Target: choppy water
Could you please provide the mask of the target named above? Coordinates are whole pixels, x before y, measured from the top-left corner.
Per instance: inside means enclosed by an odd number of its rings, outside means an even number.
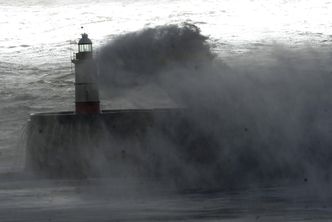
[[[332,215],[331,198],[325,197],[318,198],[306,184],[297,187],[259,188],[222,192],[211,192],[207,193],[201,192],[176,193],[166,189],[162,189],[160,184],[142,184],[129,180],[121,181],[105,180],[101,181],[86,181],[82,182],[74,181],[24,181],[7,183],[1,182],[0,201],[0,221],[132,221],[329,221]]]
[[[97,48],[104,45],[106,41],[126,32],[172,23],[190,22],[199,26],[203,34],[209,36],[213,51],[229,65],[238,65],[250,71],[252,64],[265,66],[280,57],[280,51],[275,52],[275,43],[282,44],[285,49],[313,51],[308,58],[300,60],[299,67],[302,67],[301,62],[310,60],[307,65],[311,62],[325,72],[332,72],[331,62],[327,59],[332,57],[332,0],[313,1],[255,0],[233,1],[229,0],[217,1],[211,0],[205,1],[179,0],[169,1],[116,1],[30,1],[18,0],[9,2],[0,0],[0,104],[0,170],[4,172],[20,170],[24,153],[22,142],[24,138],[24,125],[30,113],[73,109],[73,77],[70,57],[75,47],[71,42],[78,38],[81,31],[80,27],[84,26]],[[102,186],[102,194],[96,191],[101,187],[93,182],[82,184],[78,182],[64,181],[57,182],[9,180],[2,178],[0,182],[0,221],[7,221],[151,221],[194,221],[329,221],[332,217],[330,185],[279,186],[272,188],[261,188],[247,189],[234,192],[196,193],[180,194],[158,189],[149,192],[138,189],[124,189],[118,192],[119,187],[112,182]],[[134,105],[122,98],[110,103],[104,97],[104,107],[133,107]],[[328,135],[329,121],[319,129]],[[291,60],[281,58],[285,64]],[[130,191],[130,194],[118,195]],[[279,69],[284,71],[286,66]]]

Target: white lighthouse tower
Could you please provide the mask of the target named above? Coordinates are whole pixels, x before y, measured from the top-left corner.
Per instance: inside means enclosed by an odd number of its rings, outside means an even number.
[[[88,37],[87,33],[84,33],[78,43],[78,53],[75,54],[75,58],[71,61],[75,64],[75,110],[77,114],[96,114],[100,113],[100,105],[98,89],[97,84],[97,71],[96,64],[93,58],[92,47],[92,41]]]

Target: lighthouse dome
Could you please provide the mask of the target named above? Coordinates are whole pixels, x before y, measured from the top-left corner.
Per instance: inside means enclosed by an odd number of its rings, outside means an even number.
[[[84,33],[83,32],[82,37],[79,41],[78,44],[92,44],[92,41],[88,38],[88,34]]]

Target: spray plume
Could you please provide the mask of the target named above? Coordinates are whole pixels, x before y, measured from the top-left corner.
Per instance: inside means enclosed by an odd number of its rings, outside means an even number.
[[[185,116],[190,125],[191,133],[182,138],[180,131],[177,136],[187,144],[186,148],[178,147],[161,135],[150,137],[154,149],[163,154],[164,159],[161,165],[173,166],[173,171],[167,171],[166,176],[177,174],[184,184],[195,184],[199,186],[233,186],[237,184],[256,183],[269,183],[281,179],[294,181],[305,178],[308,180],[330,182],[332,174],[331,155],[332,133],[332,94],[331,89],[332,77],[331,56],[316,50],[308,48],[295,51],[279,45],[274,45],[268,50],[268,59],[255,60],[255,57],[239,60],[231,65],[221,61],[212,51],[207,37],[202,35],[199,28],[191,24],[186,23],[179,25],[166,25],[121,35],[102,48],[97,59],[100,67],[100,84],[105,95],[121,96],[124,91],[139,86],[154,84],[167,93],[168,97],[181,107],[186,107]]]

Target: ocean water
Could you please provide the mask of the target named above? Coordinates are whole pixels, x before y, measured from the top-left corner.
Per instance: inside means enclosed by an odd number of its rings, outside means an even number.
[[[29,0],[0,1],[0,115],[0,171],[4,174],[21,171],[24,163],[24,143],[26,123],[30,113],[74,110],[74,78],[71,57],[76,48],[75,43],[82,32],[87,32],[92,40],[97,51],[125,33],[172,24],[190,23],[199,27],[202,34],[209,37],[207,41],[212,52],[231,69],[232,77],[223,77],[222,93],[232,92],[230,101],[221,104],[234,104],[232,109],[225,108],[222,112],[231,113],[240,109],[253,113],[252,118],[256,120],[258,133],[254,135],[268,143],[284,136],[282,147],[308,145],[302,134],[308,125],[302,123],[302,116],[314,119],[310,124],[310,135],[321,142],[312,145],[320,156],[312,160],[303,153],[303,160],[310,162],[305,180],[296,180],[296,185],[278,183],[274,186],[265,187],[253,185],[246,189],[202,192],[182,192],[166,189],[160,184],[126,181],[123,188],[120,181],[51,181],[0,177],[0,221],[235,221],[328,221],[332,220],[331,165],[318,165],[318,160],[327,161],[324,157],[331,153],[332,102],[331,89],[332,77],[332,0],[313,1],[297,0],[251,0],[233,1],[229,0],[183,1],[123,0],[63,1]],[[138,86],[128,91],[121,91],[111,97],[104,93],[101,101],[103,108],[130,108],[162,106],[163,93],[155,98],[148,93],[155,90],[155,86]],[[269,158],[286,156],[287,162],[301,162],[301,156],[290,151],[269,154]],[[225,115],[226,125],[239,121],[243,113],[238,116]],[[265,122],[271,122],[274,137],[266,133]],[[135,44],[144,44],[135,39],[130,44],[129,52],[135,49]],[[142,103],[133,102],[132,96],[139,97]],[[324,175],[328,179],[320,180],[320,175]],[[144,103],[144,99],[155,102]],[[178,70],[186,72],[182,66]],[[206,72],[215,72],[205,68]],[[257,104],[257,97],[262,102]],[[228,150],[225,154],[233,154]]]

